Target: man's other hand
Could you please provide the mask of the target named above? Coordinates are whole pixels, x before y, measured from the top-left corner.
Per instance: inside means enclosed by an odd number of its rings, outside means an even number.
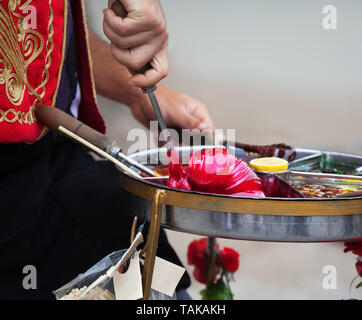
[[[152,68],[143,74],[138,74],[134,75],[130,78],[129,83],[138,87],[148,87],[154,85],[167,76],[168,70],[168,33],[166,21],[159,0],[121,0],[122,3],[128,14],[124,19],[118,16],[110,9],[104,9],[104,32],[110,41],[112,54],[117,61],[128,68],[131,72],[140,69],[150,62]],[[109,8],[110,8],[114,0],[109,0]]]

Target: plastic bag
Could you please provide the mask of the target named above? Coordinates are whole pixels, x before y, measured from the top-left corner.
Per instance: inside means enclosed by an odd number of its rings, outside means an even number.
[[[183,167],[178,160],[178,156],[176,152],[172,152],[169,168],[169,180],[168,185],[173,188],[218,194],[222,194],[238,196],[265,197],[263,190],[263,185],[261,180],[254,172],[243,160],[236,157],[223,148],[214,148],[212,149],[203,149],[200,151],[192,153],[187,167]]]
[[[84,273],[79,275],[73,280],[53,292],[57,300],[116,300],[114,291],[113,278],[107,280],[79,299],[78,297],[84,292],[84,290],[100,277],[108,271],[110,267],[115,266],[121,259],[127,250],[120,250],[122,251],[117,251],[105,257]],[[151,290],[149,300],[176,300],[176,291],[172,297],[171,297],[152,289]]]
[[[177,300],[176,291],[175,291],[173,296],[171,297],[158,291],[151,289],[150,294],[149,300]]]
[[[101,260],[92,267],[82,274],[78,275],[78,277],[53,292],[57,300],[78,300],[78,296],[90,285],[101,276],[107,272],[109,268],[117,264],[118,261],[120,260],[127,250],[121,250],[112,253]],[[115,300],[113,284],[113,279],[109,279],[85,295],[81,300]]]

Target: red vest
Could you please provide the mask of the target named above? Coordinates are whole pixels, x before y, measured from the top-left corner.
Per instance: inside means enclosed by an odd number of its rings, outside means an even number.
[[[34,142],[44,135],[46,129],[36,121],[33,111],[40,104],[54,106],[60,82],[61,73],[65,55],[65,41],[67,17],[67,0],[1,0],[0,6],[0,143]],[[88,37],[83,0],[71,0],[74,19],[74,26],[77,42],[78,66],[78,79],[80,84],[82,96],[81,103],[79,107],[79,119],[100,132],[105,133],[105,124],[97,106],[88,41]]]

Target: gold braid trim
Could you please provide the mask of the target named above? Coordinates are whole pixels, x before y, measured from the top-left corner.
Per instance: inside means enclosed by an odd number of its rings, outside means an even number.
[[[68,22],[68,9],[69,11],[68,5],[68,1],[64,0],[61,1],[64,1],[64,19],[63,34],[62,55],[61,62],[58,74],[58,79],[55,92],[54,93],[52,101],[52,107],[55,107],[56,100],[59,90],[61,79],[62,72],[64,65],[65,59],[66,53],[65,55],[66,47],[67,28]],[[44,127],[41,131],[37,139],[37,141],[39,140],[47,133],[48,129],[47,127]],[[53,28],[53,25],[49,26],[49,27]],[[54,35],[54,28],[52,32]],[[51,3],[52,0],[50,0],[50,5]],[[53,9],[51,8],[51,9],[53,13]],[[53,16],[52,19],[53,21]]]
[[[54,40],[53,42],[54,30],[53,23],[54,17],[54,13],[52,5],[53,0],[49,0],[49,21],[48,26],[49,32],[46,44],[40,33],[33,30],[24,29],[23,24],[24,17],[14,12],[16,8],[23,9],[34,0],[26,0],[23,4],[21,0],[9,0],[9,5],[10,15],[6,12],[2,5],[0,5],[0,85],[5,85],[5,89],[8,99],[14,106],[18,106],[22,104],[26,87],[28,88],[29,94],[35,96],[35,98],[28,112],[19,111],[15,109],[0,110],[0,122],[6,122],[10,124],[17,123],[31,125],[35,123],[36,119],[33,112],[37,102],[41,103],[45,94],[46,86],[49,80],[49,71],[52,61],[51,55],[54,49]],[[46,45],[46,58],[45,67],[39,84],[37,88],[33,88],[29,83],[27,77],[27,68],[39,55],[43,49]],[[22,53],[18,43],[23,42],[24,53]],[[15,25],[12,15],[18,18],[19,22]],[[14,68],[14,73],[11,69]]]
[[[41,98],[43,98],[45,94],[45,86],[49,80],[49,68],[52,62],[51,55],[54,49],[54,40],[53,42],[54,28],[53,24],[54,16],[54,12],[52,6],[52,0],[49,0],[49,18],[48,29],[49,31],[47,45],[46,43],[47,48],[46,61],[45,68],[42,75],[42,81],[40,85],[34,90],[37,91],[41,89],[42,89],[42,93],[40,95]],[[33,104],[33,108],[35,106],[36,100],[35,100]],[[41,101],[38,102],[41,103]]]
[[[25,124],[30,125],[35,123],[36,121],[33,113],[34,109],[32,106],[29,112],[16,111],[18,110],[10,109],[5,111],[0,109],[0,123],[4,121],[5,122],[11,124],[18,122],[20,124]]]

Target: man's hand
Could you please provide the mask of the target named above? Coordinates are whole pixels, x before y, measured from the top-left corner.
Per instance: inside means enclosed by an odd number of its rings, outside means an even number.
[[[152,106],[147,95],[142,93],[142,90],[128,83],[127,81],[131,75],[127,69],[119,64],[110,53],[109,46],[90,30],[90,47],[94,64],[93,68],[96,87],[98,93],[113,100],[125,104],[130,107],[135,118],[148,128],[151,120],[156,120]],[[167,123],[170,128],[181,129],[198,129],[203,132],[207,130],[214,131],[213,123],[205,106],[200,102],[182,93],[169,88],[159,83],[156,93],[160,107]]]
[[[199,129],[201,132],[206,130],[213,131],[214,126],[210,116],[204,104],[182,93],[165,86],[159,85],[155,93],[156,93],[158,101],[168,127],[178,129]],[[151,103],[146,95],[141,95],[132,103],[130,105],[134,117],[147,127],[149,127],[149,122],[156,119]]]
[[[104,10],[104,33],[111,42],[111,50],[114,57],[117,61],[131,70],[138,70],[145,66],[149,61],[152,68],[145,73],[132,76],[129,81],[132,85],[139,87],[148,87],[154,85],[167,76],[168,70],[168,32],[165,18],[159,0],[120,0],[128,13],[127,17],[123,19],[119,17],[110,9]],[[110,8],[114,0],[109,0],[109,9]]]

